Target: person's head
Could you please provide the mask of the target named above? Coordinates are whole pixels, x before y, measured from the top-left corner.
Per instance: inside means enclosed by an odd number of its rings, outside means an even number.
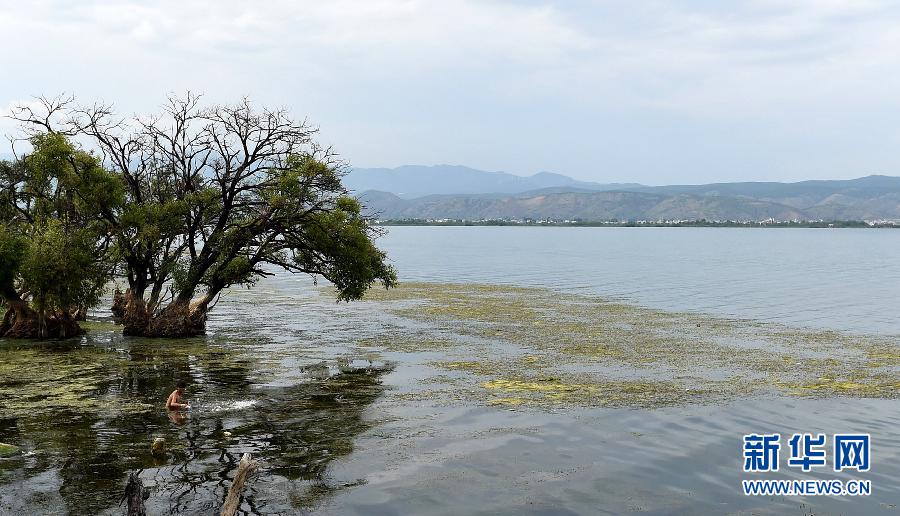
[[[187,386],[187,382],[184,380],[179,380],[176,385],[176,388],[179,393],[183,393]]]

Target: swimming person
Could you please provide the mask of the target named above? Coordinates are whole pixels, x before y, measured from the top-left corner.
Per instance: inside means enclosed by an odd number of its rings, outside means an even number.
[[[166,407],[169,411],[190,409],[190,405],[184,402],[183,396],[188,383],[183,380],[179,380],[176,385],[176,389],[172,392],[166,401]]]

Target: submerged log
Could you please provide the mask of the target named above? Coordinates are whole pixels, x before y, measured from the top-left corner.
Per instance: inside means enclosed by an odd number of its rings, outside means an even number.
[[[233,482],[228,492],[220,514],[220,516],[234,516],[239,506],[242,492],[247,478],[258,466],[257,462],[253,460],[249,453],[245,453],[240,460]]]
[[[142,482],[134,472],[129,474],[128,481],[125,488],[125,496],[127,504],[127,516],[146,516],[146,512],[144,502],[149,496],[149,489],[144,488]]]

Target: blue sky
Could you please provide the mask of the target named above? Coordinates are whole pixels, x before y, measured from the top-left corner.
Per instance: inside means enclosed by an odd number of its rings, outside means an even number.
[[[200,91],[213,103],[247,95],[260,104],[285,106],[321,127],[320,140],[333,145],[353,166],[370,167],[447,163],[526,174],[547,170],[595,181],[634,181],[650,184],[855,177],[875,173],[900,176],[900,4],[873,0],[721,1],[565,1],[387,0],[277,1],[17,2],[0,0],[0,41],[5,49],[0,105],[4,109],[40,94],[75,93],[82,101],[109,100],[124,113],[154,112],[169,92]],[[0,130],[9,133],[14,128],[5,120]]]

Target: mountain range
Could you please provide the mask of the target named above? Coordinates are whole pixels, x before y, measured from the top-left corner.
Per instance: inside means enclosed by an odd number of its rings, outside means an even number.
[[[577,181],[561,174],[541,173],[528,177],[498,172],[487,172],[469,168],[442,165],[434,167],[408,166],[391,169],[354,169],[345,179],[345,184],[356,192],[367,208],[368,214],[381,219],[578,219],[586,221],[619,220],[729,220],[733,221],[788,220],[900,220],[900,177],[874,175],[850,180],[817,180],[792,183],[766,182],[749,182],[694,185],[648,186],[632,183],[605,184]]]
[[[567,176],[549,172],[542,172],[526,177],[503,172],[489,172],[463,166],[449,165],[423,166],[408,165],[391,169],[387,168],[355,168],[343,179],[344,185],[353,191],[360,192],[371,190],[390,192],[401,198],[407,199],[436,194],[513,194],[552,187],[598,191],[610,190],[642,186],[636,183],[622,184],[602,184],[590,182],[578,181]]]
[[[595,221],[616,220],[704,220],[755,221],[771,219],[780,220],[885,220],[900,221],[900,177],[875,175],[848,180],[814,180],[791,183],[771,182],[744,182],[691,185],[648,186],[635,183],[600,183],[580,181],[561,174],[542,172],[526,177],[503,172],[490,172],[462,166],[447,165],[427,166],[409,165],[396,168],[355,168],[344,177],[344,184],[364,202],[368,215],[382,219],[546,219]],[[0,152],[0,159],[11,159],[12,155]]]

